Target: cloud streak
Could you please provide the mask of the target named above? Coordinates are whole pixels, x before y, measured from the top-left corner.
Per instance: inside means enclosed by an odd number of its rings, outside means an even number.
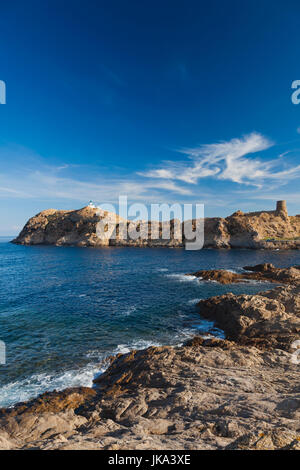
[[[199,147],[180,150],[181,153],[187,156],[187,161],[181,162],[165,162],[162,167],[144,172],[139,173],[142,177],[183,181],[181,182],[196,185],[201,179],[210,177],[216,180],[220,180],[260,187],[266,181],[276,181],[283,184],[290,180],[300,176],[300,165],[294,167],[278,169],[285,164],[281,158],[265,161],[258,157],[253,158],[253,154],[269,149],[273,146],[273,142],[258,133],[252,133],[241,138],[233,139],[227,142],[222,142],[213,144],[203,145]]]
[[[127,195],[131,200],[155,202],[180,196],[189,196],[193,193],[188,189],[182,187],[171,181],[159,181],[155,180],[145,182],[131,176],[120,178],[112,174],[110,178],[98,174],[94,175],[93,180],[87,181],[80,179],[80,175],[71,177],[66,174],[68,170],[68,166],[60,167],[51,167],[46,165],[37,170],[33,170],[29,169],[21,172],[13,170],[5,174],[0,174],[0,198],[10,199],[12,198],[50,200],[55,200],[86,201],[92,199],[98,202],[115,202],[119,195]]]
[[[106,202],[115,202],[119,195],[127,195],[131,201],[154,202],[163,202],[204,201],[219,205],[218,182],[226,181],[232,184],[227,191],[223,191],[221,202],[233,200],[235,204],[242,184],[256,186],[256,194],[272,194],[278,192],[278,187],[300,176],[300,165],[293,166],[286,163],[288,151],[271,160],[263,159],[258,153],[271,148],[273,144],[270,140],[258,133],[252,133],[241,138],[192,148],[181,149],[180,153],[187,158],[183,161],[177,162],[173,161],[163,162],[159,168],[137,173],[129,173],[121,176],[120,169],[98,169],[62,164],[51,166],[38,156],[31,155],[17,165],[18,159],[14,153],[8,159],[5,149],[0,150],[0,154],[10,167],[3,168],[0,174],[0,199],[29,199],[58,202],[63,200],[76,201],[81,204],[93,198],[97,203]],[[17,153],[24,154],[24,149]],[[205,184],[205,180],[209,180],[209,184]]]

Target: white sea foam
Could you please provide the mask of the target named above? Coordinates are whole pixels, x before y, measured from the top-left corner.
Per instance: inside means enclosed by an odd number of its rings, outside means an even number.
[[[128,316],[135,312],[137,310],[136,306],[131,306],[127,308],[123,311],[121,309],[120,313],[121,315]]]
[[[140,350],[153,346],[158,347],[163,344],[153,341],[140,339],[142,340],[133,341],[129,344],[119,344],[110,354],[104,355],[99,354],[99,351],[91,351],[85,356],[93,361],[80,369],[72,369],[59,374],[43,373],[39,374],[35,374],[23,380],[12,382],[0,388],[0,407],[8,407],[12,406],[16,403],[29,400],[36,397],[42,393],[55,390],[59,391],[71,387],[77,387],[81,386],[92,387],[94,378],[103,373],[106,369],[105,358],[110,355],[123,354],[128,353],[134,349]],[[188,339],[193,337],[196,333],[197,325],[191,328],[185,328],[173,336],[172,344],[180,346]],[[211,322],[207,322],[208,327]],[[193,299],[198,301],[199,299]]]
[[[238,283],[240,284],[244,284],[242,283],[254,285],[265,284],[269,282],[265,280],[246,279],[243,279],[243,280]]]
[[[196,298],[194,299],[190,299],[192,300],[188,301],[188,305],[195,305],[199,302],[200,302],[201,299],[200,298]]]
[[[173,345],[181,346],[189,339],[193,338],[197,333],[196,328],[185,328],[177,335],[175,334],[173,340],[174,338],[174,342]]]
[[[120,344],[110,353],[103,355],[96,350],[89,351],[85,356],[91,361],[87,365],[79,369],[72,369],[59,374],[51,373],[47,373],[35,374],[23,380],[12,382],[0,388],[0,407],[9,407],[18,402],[27,401],[47,391],[62,390],[71,387],[85,386],[90,388],[93,384],[93,379],[104,372],[108,366],[105,363],[105,358],[110,355],[125,354],[135,349],[139,350],[154,346],[158,347],[163,344],[153,341],[140,339],[133,341],[128,344]],[[186,340],[194,336],[196,332],[197,325],[191,328],[185,328],[173,336],[172,344],[179,346],[183,344]],[[194,299],[195,302],[201,299]]]
[[[104,368],[99,370],[99,365],[94,364],[90,364],[81,369],[77,369],[66,371],[61,374],[36,374],[23,380],[10,383],[0,388],[0,406],[4,407],[8,407],[20,401],[26,401],[46,391],[61,390],[70,387],[84,386],[91,387],[95,376],[104,371]]]
[[[23,380],[12,382],[0,388],[0,407],[8,407],[12,406],[16,403],[29,400],[47,391],[62,390],[71,387],[77,387],[81,386],[92,387],[94,378],[104,372],[107,366],[103,362],[108,355],[125,354],[134,349],[144,349],[151,346],[160,346],[160,343],[143,340],[138,340],[128,344],[120,344],[110,354],[104,355],[99,355],[99,351],[90,351],[86,356],[94,361],[79,369],[72,369],[59,374],[43,373],[39,374],[35,374]]]
[[[198,279],[197,277],[193,275],[179,274],[167,274],[166,277],[177,280],[180,282],[185,282],[198,281]]]
[[[145,349],[152,346],[157,346],[155,347],[161,346],[161,343],[150,341],[143,340],[139,340],[135,342],[133,342],[129,345],[123,344],[119,344],[114,352],[114,354],[119,354],[117,353],[125,354],[135,349],[139,350],[144,349]]]

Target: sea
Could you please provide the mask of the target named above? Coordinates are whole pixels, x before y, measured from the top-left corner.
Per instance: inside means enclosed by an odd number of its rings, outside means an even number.
[[[207,333],[222,337],[224,333],[212,323],[201,318],[197,306],[198,300],[229,292],[252,294],[275,286],[270,284],[255,281],[223,286],[215,282],[202,280],[187,274],[202,269],[228,269],[239,273],[245,265],[269,262],[282,267],[300,263],[300,251],[209,250],[187,251],[182,248],[146,248],[126,247],[90,248],[39,246],[20,246],[9,243],[12,237],[0,237],[0,340],[6,349],[6,364],[0,364],[0,407],[9,407],[20,401],[26,401],[46,391],[57,390],[75,386],[92,386],[93,379],[105,370],[109,356],[155,345],[180,345],[193,336]]]

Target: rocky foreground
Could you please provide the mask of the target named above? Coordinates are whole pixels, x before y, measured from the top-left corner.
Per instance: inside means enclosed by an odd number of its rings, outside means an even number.
[[[248,280],[250,275],[254,275],[253,279],[281,282],[286,284],[256,295],[235,295],[231,293],[200,301],[198,305],[202,317],[213,320],[217,326],[224,331],[227,339],[232,340],[239,344],[253,346],[270,350],[276,348],[291,352],[292,344],[300,339],[300,270],[299,266],[284,269],[276,268],[270,263],[253,267],[245,267],[254,271],[253,273],[243,273],[237,276],[233,282],[241,282],[243,276]],[[217,271],[218,275],[222,280],[222,275]],[[223,270],[225,278],[228,272]]]
[[[13,408],[0,410],[0,449],[154,449],[287,449],[300,450],[300,389],[299,376],[300,358],[295,348],[300,346],[300,272],[298,268],[288,268],[291,275],[289,283],[256,295],[224,295],[199,302],[199,313],[204,317],[214,320],[225,332],[227,340],[210,337],[197,337],[180,347],[154,347],[113,357],[105,373],[95,379],[94,388],[78,388],[44,394],[30,402],[18,404]],[[268,265],[254,268],[254,272],[274,271],[274,278],[283,271]]]
[[[10,410],[1,410],[0,415],[0,445],[2,449],[20,448],[31,449],[175,449],[300,449],[300,405],[299,366],[291,363],[291,355],[281,350],[265,351],[252,347],[243,347],[231,342],[213,339],[205,340],[199,338],[182,347],[176,348],[168,347],[152,348],[115,358],[106,373],[97,380],[95,389],[72,389],[64,392],[44,394],[38,399]]]
[[[106,246],[169,247],[184,247],[187,241],[185,237],[188,221],[182,223],[177,219],[173,219],[166,229],[166,222],[150,221],[141,221],[131,222],[112,213],[90,206],[78,210],[68,211],[50,209],[41,212],[28,221],[19,235],[13,242],[22,245],[35,245],[40,244],[61,246],[100,247]],[[217,217],[204,219],[204,247],[211,248],[288,249],[300,249],[300,215],[289,216],[284,201],[278,201],[276,210],[247,213],[237,211],[229,217],[223,218]],[[202,230],[202,226],[194,219],[190,224],[194,232]],[[100,237],[97,229],[99,222],[104,225]]]

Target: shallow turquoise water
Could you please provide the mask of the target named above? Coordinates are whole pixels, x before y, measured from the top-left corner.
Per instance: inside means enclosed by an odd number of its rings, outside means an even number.
[[[196,309],[196,300],[231,291],[235,293],[254,293],[266,288],[265,284],[255,283],[227,286],[184,277],[183,274],[206,268],[224,268],[238,270],[247,264],[255,264],[267,261],[279,266],[300,264],[300,253],[295,251],[283,252],[271,252],[244,250],[203,250],[195,252],[178,249],[154,248],[106,248],[102,249],[38,246],[32,247],[14,246],[2,237],[0,241],[0,339],[6,343],[7,353],[7,365],[0,365],[0,406],[7,406],[21,400],[25,400],[46,390],[59,389],[74,385],[91,385],[93,377],[101,370],[100,361],[108,355],[154,344],[178,344],[200,331],[210,331],[215,334],[220,334],[210,322],[202,321]]]

